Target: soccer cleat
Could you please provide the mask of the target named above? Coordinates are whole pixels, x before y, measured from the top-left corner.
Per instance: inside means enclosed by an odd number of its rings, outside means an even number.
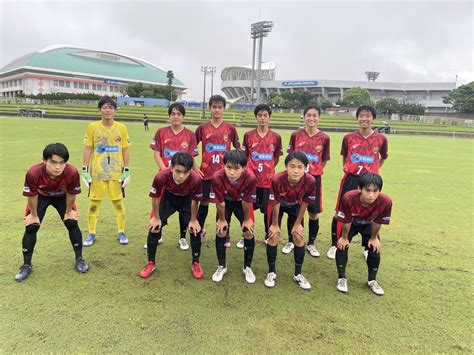
[[[364,250],[364,258],[366,262],[367,260],[369,251],[368,250]]]
[[[243,272],[244,273],[246,282],[251,284],[255,283],[256,279],[256,278],[251,268],[249,267],[244,267]]]
[[[319,257],[320,255],[319,251],[316,249],[314,245],[306,245],[306,249],[310,254],[311,256],[315,257]]]
[[[76,260],[76,270],[81,273],[84,273],[88,271],[89,267],[85,261],[83,257],[78,257]]]
[[[155,262],[151,261],[149,261],[141,271],[140,273],[140,277],[145,278],[146,278],[150,277],[153,272],[156,268]]]
[[[27,264],[25,264],[21,266],[18,272],[15,276],[15,280],[18,282],[20,282],[26,279],[32,271],[32,266]]]
[[[293,251],[294,247],[294,243],[290,242],[289,242],[283,247],[282,252],[282,253],[287,254],[291,253]]]
[[[301,274],[294,276],[293,277],[294,281],[298,283],[300,288],[307,290],[311,289],[311,286],[308,280]]]
[[[180,238],[179,241],[179,246],[181,250],[188,250],[189,248],[189,246],[185,238]]]
[[[225,274],[227,273],[227,268],[223,266],[220,265],[212,276],[212,280],[215,282],[220,282]]]
[[[347,279],[345,278],[339,278],[337,282],[337,283],[336,287],[338,291],[346,293],[348,292],[348,286]]]
[[[125,245],[128,244],[129,241],[124,232],[119,232],[118,235],[118,239],[121,245]]]
[[[337,248],[335,246],[331,246],[328,251],[327,253],[327,257],[330,259],[335,259],[336,255]]]
[[[242,249],[244,248],[244,238],[242,237],[238,242],[236,245],[237,248]]]
[[[264,281],[264,283],[266,287],[273,288],[275,286],[276,274],[277,273],[271,272],[269,273],[268,273]]]
[[[96,240],[96,234],[92,233],[89,233],[88,237],[84,240],[83,245],[83,246],[88,247],[92,245]]]
[[[371,288],[372,292],[379,296],[384,295],[384,291],[381,287],[376,280],[372,280],[367,282],[368,286]]]
[[[199,279],[201,279],[203,276],[203,271],[201,266],[200,263],[196,262],[193,262],[191,267],[194,278]]]

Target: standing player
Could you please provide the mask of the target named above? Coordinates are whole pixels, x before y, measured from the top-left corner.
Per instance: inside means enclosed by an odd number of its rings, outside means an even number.
[[[356,114],[359,126],[359,130],[345,135],[342,144],[341,151],[344,175],[340,184],[340,188],[337,200],[336,211],[339,209],[340,201],[346,192],[357,189],[359,180],[361,175],[368,172],[378,173],[380,168],[388,156],[388,145],[386,137],[372,129],[373,120],[376,118],[376,111],[374,107],[367,105],[363,105],[358,107]],[[334,215],[331,228],[331,235],[332,243],[327,253],[327,257],[331,259],[335,259],[337,236],[336,230],[337,222],[336,216]],[[364,253],[367,258],[368,249],[366,248]]]
[[[229,236],[229,226],[231,219],[233,213],[238,220],[242,228],[244,241],[244,264],[243,271],[246,282],[253,284],[256,279],[251,267],[252,260],[254,251],[255,241],[253,234],[254,229],[253,214],[253,206],[256,196],[256,178],[251,170],[244,169],[247,164],[247,159],[244,152],[236,150],[228,151],[224,156],[224,168],[214,173],[212,179],[210,196],[211,202],[216,203],[217,215],[217,221],[216,225],[217,233],[215,243],[217,256],[219,265],[212,277],[212,281],[219,282],[227,272],[226,257],[226,240]]]
[[[387,195],[381,193],[383,181],[380,175],[372,173],[366,173],[360,177],[358,185],[358,190],[353,190],[348,192],[343,196],[337,212],[338,226],[337,224],[338,238],[336,256],[336,262],[338,273],[337,291],[348,292],[348,287],[345,272],[348,259],[348,252],[349,244],[354,236],[360,233],[362,236],[362,245],[368,249],[367,263],[368,269],[368,285],[375,294],[379,295],[383,295],[384,291],[375,279],[379,268],[381,258],[380,253],[381,248],[380,235],[381,224],[389,224],[391,215],[392,201]]]
[[[145,112],[143,119],[144,129],[145,131],[149,131],[149,121],[146,113]]]
[[[202,156],[201,168],[196,168],[202,179],[203,199],[200,204],[198,214],[198,220],[202,229],[201,234],[204,235],[204,226],[208,213],[209,197],[212,174],[224,167],[223,158],[225,153],[231,149],[231,145],[238,149],[240,148],[240,144],[237,131],[233,125],[228,123],[223,120],[223,114],[226,104],[225,98],[219,95],[213,95],[209,100],[209,106],[211,113],[211,120],[198,126],[195,132],[197,143],[201,142]]]
[[[272,112],[271,107],[265,104],[260,104],[255,107],[254,114],[257,121],[257,128],[249,131],[245,133],[242,148],[246,152],[248,161],[248,169],[253,171],[257,179],[256,202],[252,208],[260,210],[264,217],[265,241],[268,237],[268,216],[267,214],[269,193],[272,179],[275,173],[275,169],[282,154],[282,149],[281,136],[269,128],[269,122]],[[238,248],[244,248],[244,237],[237,244]]]
[[[330,140],[328,135],[318,129],[318,125],[321,113],[320,108],[316,106],[309,106],[303,112],[305,127],[293,132],[291,136],[287,152],[290,153],[294,151],[302,151],[306,156],[309,162],[306,172],[315,177],[316,183],[315,187],[316,203],[308,205],[309,222],[308,223],[308,240],[306,248],[312,257],[319,257],[320,255],[314,244],[319,231],[319,215],[322,211],[322,179],[323,170],[327,162],[330,158]],[[290,239],[281,252],[288,254],[293,250],[294,246],[290,235]]]
[[[202,197],[200,176],[192,169],[194,163],[193,158],[190,154],[182,152],[178,152],[172,156],[170,168],[164,169],[158,172],[154,179],[152,187],[149,195],[152,199],[152,205],[153,213],[150,220],[147,242],[148,262],[139,274],[143,278],[148,278],[156,268],[155,259],[158,244],[162,236],[162,229],[167,223],[169,217],[178,212],[189,228],[192,253],[192,265],[191,267],[193,275],[196,279],[202,278],[203,272],[199,261],[201,249],[201,239],[198,235],[200,231],[200,227],[197,221],[197,214],[199,201]]]
[[[87,272],[88,266],[82,256],[82,235],[78,225],[78,216],[75,207],[75,198],[81,191],[79,173],[75,167],[67,163],[69,156],[67,148],[62,143],[54,143],[46,146],[43,152],[43,162],[30,167],[26,175],[23,191],[23,195],[29,198],[24,220],[25,228],[22,244],[24,262],[14,279],[19,282],[25,280],[32,271],[32,257],[37,238],[37,234],[47,209],[51,205],[56,209],[69,233],[69,238],[74,250],[76,261],[76,270],[82,273]]]
[[[304,241],[304,237],[303,216],[309,204],[314,204],[316,199],[315,192],[315,178],[305,172],[308,162],[306,155],[302,152],[294,151],[287,156],[285,160],[286,171],[276,174],[273,178],[269,199],[272,212],[270,215],[271,221],[269,228],[269,236],[266,248],[267,252],[267,259],[269,266],[269,271],[264,282],[267,287],[274,287],[276,278],[276,267],[275,269],[277,250],[277,245],[280,239],[281,231],[280,227],[283,213],[287,214],[287,224],[288,234],[292,236],[295,245],[294,250],[295,271],[293,277],[294,281],[298,283],[301,288],[308,290],[312,287],[309,282],[301,273],[305,254]]]
[[[156,132],[155,136],[149,147],[154,151],[154,158],[160,171],[170,166],[171,158],[178,152],[186,152],[194,156],[198,155],[195,133],[183,126],[183,120],[186,113],[184,106],[178,103],[172,103],[168,109],[168,113],[170,121],[170,126],[159,128]],[[179,214],[180,233],[179,244],[180,249],[186,250],[190,248],[186,240],[186,232],[188,223],[183,216]]]
[[[123,203],[124,189],[130,182],[129,157],[129,138],[126,126],[114,120],[117,110],[117,105],[112,98],[105,96],[97,103],[101,114],[101,121],[93,122],[88,125],[84,139],[84,151],[83,158],[82,179],[89,189],[90,204],[88,212],[88,220],[89,234],[84,242],[84,246],[91,246],[96,240],[96,229],[100,205],[103,199],[107,197],[112,201],[118,230],[118,239],[121,245],[127,244],[128,240],[125,234],[125,212]]]

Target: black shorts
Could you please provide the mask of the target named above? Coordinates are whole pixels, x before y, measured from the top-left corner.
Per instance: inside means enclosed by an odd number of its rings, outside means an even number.
[[[368,245],[368,242],[371,237],[372,227],[371,229],[371,224],[360,225],[356,225],[352,224],[348,234],[348,239],[350,243],[355,235],[356,236],[357,234],[361,234],[362,238],[362,246],[366,247],[367,249]]]
[[[41,223],[46,213],[47,208],[51,205],[56,209],[62,221],[66,212],[66,195],[57,197],[38,195],[37,214]],[[29,209],[27,205],[25,216],[29,215]],[[73,207],[76,211],[75,205]]]
[[[211,186],[211,180],[201,180],[203,197],[202,200],[207,201],[208,201],[210,197],[209,198]]]
[[[315,204],[308,204],[307,211],[310,213],[320,213],[323,211],[322,206],[322,195],[321,176],[319,175],[314,175],[312,176],[316,179],[315,192],[316,199],[315,200]]]
[[[283,219],[283,214],[287,213],[287,229],[288,237],[292,236],[291,235],[291,231],[293,228],[295,222],[298,215],[300,206],[299,204],[294,204],[296,205],[288,206],[284,206],[280,205],[280,209],[278,219],[278,224],[281,228],[282,217]],[[269,214],[268,224],[271,225],[272,221],[272,216],[273,212]],[[301,221],[302,225],[304,225],[304,220]],[[273,208],[268,209],[272,211],[273,211]]]
[[[242,225],[244,218],[244,214],[242,206],[242,201],[235,201],[225,200],[225,218],[228,224],[227,232],[227,236],[229,236],[230,232],[230,226],[232,215],[233,214],[235,215],[241,225]]]
[[[266,214],[267,214],[269,197],[270,192],[270,188],[258,187],[256,189],[256,201],[253,205],[254,210],[259,209],[261,213]]]
[[[187,225],[189,223],[191,216],[191,204],[192,200],[191,195],[183,196],[175,195],[165,189],[160,200],[159,210],[160,218],[162,222],[162,226],[167,225],[167,221],[170,216],[177,212],[185,218],[183,222]]]
[[[341,181],[336,206],[335,208],[336,212],[338,211],[342,198],[346,192],[359,189],[358,188],[359,180],[360,180],[360,176],[347,173],[345,173],[345,174]]]

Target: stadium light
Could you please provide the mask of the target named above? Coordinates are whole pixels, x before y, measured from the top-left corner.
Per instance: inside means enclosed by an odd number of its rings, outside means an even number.
[[[211,97],[213,93],[213,78],[214,74],[216,71],[216,67],[214,66],[201,66],[201,70],[203,74],[203,96],[202,115],[203,120],[205,117],[206,97],[206,77],[207,73],[212,75],[211,88]]]
[[[211,96],[213,96],[213,87],[214,79],[214,75],[216,71],[216,66],[211,66],[210,68],[209,66],[209,70],[211,74]]]
[[[253,40],[252,68],[251,79],[251,102],[253,105],[254,91],[254,84],[255,62],[256,40],[259,39],[259,46],[258,50],[259,54],[258,58],[257,77],[257,87],[256,91],[257,95],[257,104],[260,103],[260,97],[261,75],[262,54],[263,48],[263,38],[268,36],[268,33],[270,33],[274,25],[273,21],[261,21],[256,23],[251,24],[251,37]]]

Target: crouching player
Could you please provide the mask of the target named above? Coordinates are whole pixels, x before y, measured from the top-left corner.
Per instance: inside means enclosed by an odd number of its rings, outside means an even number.
[[[23,195],[29,197],[24,222],[26,227],[22,242],[24,263],[15,277],[15,281],[24,281],[32,271],[32,266],[31,262],[39,228],[47,209],[51,205],[56,209],[69,232],[69,238],[74,250],[77,270],[82,273],[87,272],[88,266],[82,256],[82,235],[78,225],[78,216],[75,207],[75,196],[81,192],[79,173],[75,167],[67,163],[69,156],[66,146],[60,143],[54,143],[46,146],[43,152],[43,162],[30,167],[26,175],[23,191]]]
[[[366,173],[360,177],[358,189],[347,192],[342,198],[341,203],[337,212],[338,225],[337,226],[338,237],[336,256],[336,262],[338,273],[337,291],[348,292],[348,286],[345,272],[348,259],[348,252],[349,244],[354,236],[359,233],[362,235],[362,245],[368,249],[367,263],[368,269],[368,285],[375,294],[379,295],[383,295],[384,291],[376,281],[376,277],[380,262],[380,255],[381,245],[379,232],[382,224],[389,224],[391,215],[392,201],[387,195],[381,193],[383,181],[379,174],[372,173]]]
[[[301,288],[308,290],[312,287],[307,279],[301,274],[302,266],[305,254],[304,237],[303,217],[309,204],[314,204],[316,199],[315,192],[316,179],[305,171],[308,165],[308,160],[304,152],[298,151],[294,151],[289,154],[285,160],[286,171],[277,174],[273,177],[269,200],[270,204],[269,206],[271,222],[269,229],[269,236],[267,246],[267,259],[269,266],[269,271],[264,283],[268,287],[274,287],[276,278],[276,270],[275,266],[277,251],[277,246],[280,240],[281,229],[280,228],[283,214],[286,213],[288,217],[287,222],[288,234],[293,236],[295,269],[293,280],[298,283]]]
[[[217,221],[216,225],[217,233],[215,243],[217,256],[219,265],[212,277],[212,281],[219,282],[227,272],[226,257],[226,238],[229,238],[229,226],[232,214],[238,219],[242,227],[244,242],[244,264],[243,271],[246,282],[253,284],[256,279],[251,267],[255,243],[254,234],[253,207],[256,197],[256,177],[250,170],[244,169],[247,164],[247,159],[245,153],[237,150],[228,151],[224,156],[224,168],[214,173],[211,182],[210,201],[216,204],[217,216]]]
[[[143,278],[147,278],[152,274],[156,267],[155,261],[157,246],[162,236],[162,228],[167,224],[168,218],[176,212],[180,214],[182,220],[187,222],[191,237],[192,263],[191,269],[194,277],[197,279],[203,278],[203,271],[199,261],[201,249],[201,238],[198,234],[201,228],[197,220],[197,214],[199,202],[202,198],[201,180],[198,174],[192,169],[193,165],[193,158],[190,154],[182,152],[177,152],[172,156],[170,168],[160,170],[155,177],[149,195],[152,199],[152,207],[153,213],[148,227],[149,231],[147,241],[148,262],[139,274]]]

